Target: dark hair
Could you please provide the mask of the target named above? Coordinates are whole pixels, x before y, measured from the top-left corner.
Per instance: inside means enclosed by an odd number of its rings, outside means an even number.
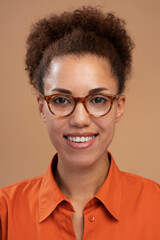
[[[43,79],[49,67],[49,65],[53,58],[63,56],[69,54],[80,56],[86,54],[91,54],[108,59],[111,66],[111,71],[118,81],[118,92],[120,93],[124,91],[126,81],[131,71],[132,56],[131,53],[134,45],[130,37],[127,33],[125,27],[125,21],[116,17],[113,13],[104,13],[99,9],[92,7],[83,7],[72,12],[65,12],[60,15],[52,15],[48,18],[42,19],[33,25],[29,36],[27,40],[26,69],[29,73],[30,82],[40,93],[44,93]]]

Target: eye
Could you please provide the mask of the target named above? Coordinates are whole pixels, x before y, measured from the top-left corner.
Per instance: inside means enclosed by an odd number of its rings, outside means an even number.
[[[97,104],[106,103],[108,100],[109,99],[101,96],[97,96],[92,99],[91,100],[92,103]]]
[[[55,97],[51,99],[51,103],[54,104],[66,104],[70,103],[70,99],[66,97],[60,96],[59,97]]]

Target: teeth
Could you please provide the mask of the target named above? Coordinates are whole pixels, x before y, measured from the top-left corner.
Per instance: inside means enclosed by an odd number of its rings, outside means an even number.
[[[83,142],[81,143],[86,142],[87,142],[93,139],[94,138],[96,137],[94,136],[90,137],[92,136],[86,137],[82,136],[84,137],[69,137],[71,136],[67,137],[67,139],[73,142]]]

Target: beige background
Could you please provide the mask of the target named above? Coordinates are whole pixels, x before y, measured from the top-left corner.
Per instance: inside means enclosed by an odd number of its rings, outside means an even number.
[[[120,169],[140,175],[154,180],[160,182],[160,101],[160,26],[160,0],[83,0],[79,1],[71,0],[35,0],[37,1],[30,0],[26,1],[18,0],[11,1],[7,0],[0,0],[0,45],[1,49],[0,54],[0,111],[1,111],[0,124],[0,187],[7,185],[20,180],[42,174],[47,167],[55,151],[51,145],[46,132],[45,125],[39,116],[36,99],[28,83],[28,79],[24,70],[25,40],[29,31],[30,25],[38,19],[47,15],[53,11],[58,13],[65,10],[70,10],[80,6],[90,4],[94,6],[98,5],[102,6],[105,11],[112,11],[116,13],[127,20],[127,27],[136,44],[136,48],[134,52],[134,72],[126,90],[127,98],[126,111],[124,117],[118,125],[115,138],[110,149]]]

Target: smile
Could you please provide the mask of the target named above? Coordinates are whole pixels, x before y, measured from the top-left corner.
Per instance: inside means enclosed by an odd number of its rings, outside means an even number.
[[[78,137],[80,136],[75,137],[71,137],[71,136],[68,137],[66,136],[67,139],[72,142],[81,143],[88,142],[96,137],[97,136],[91,136],[93,137],[89,136],[85,137],[86,136]]]

